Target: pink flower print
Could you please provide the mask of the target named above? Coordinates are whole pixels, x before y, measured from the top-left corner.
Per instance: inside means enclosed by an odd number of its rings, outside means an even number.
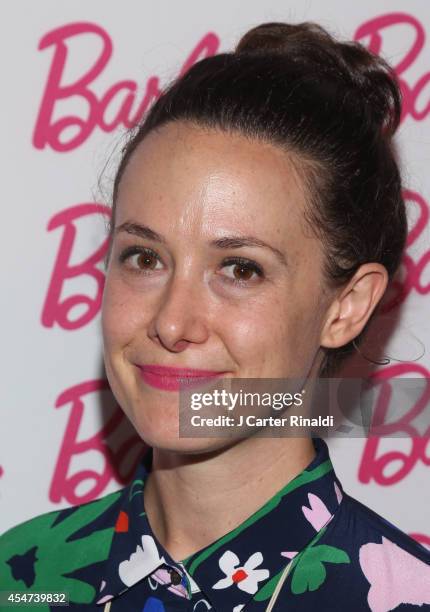
[[[324,503],[319,497],[312,493],[308,493],[308,497],[310,508],[306,506],[302,506],[302,510],[306,519],[311,523],[313,527],[317,532],[331,520],[333,516],[329,511]]]
[[[297,555],[298,553],[298,551],[284,551],[286,552],[281,552],[281,556],[283,556],[289,559],[291,559]]]
[[[396,608],[402,603],[417,605],[430,604],[430,566],[404,550],[383,536],[382,543],[367,543],[361,546],[359,552],[359,560],[362,571],[371,585],[368,594],[368,603],[372,612],[387,612]]]
[[[171,582],[171,578],[170,573],[166,570],[168,569],[160,568],[154,572],[151,576],[154,580],[160,584],[170,584]]]
[[[113,595],[106,595],[104,596],[96,602],[96,604],[100,604],[105,603],[113,599]]]
[[[113,598],[113,595],[105,595],[95,603],[100,604],[105,603]],[[103,591],[105,589],[106,585],[106,581],[102,580],[99,590],[99,592]]]
[[[223,589],[231,586],[234,584],[241,590],[254,595],[258,589],[258,583],[263,580],[269,577],[269,571],[266,569],[255,569],[264,561],[261,552],[256,552],[249,557],[245,564],[240,565],[240,560],[234,552],[229,550],[224,552],[219,561],[219,566],[226,576],[213,585],[213,589]]]
[[[343,498],[343,495],[339,487],[335,481],[334,483],[334,487],[338,503],[340,504]]]
[[[170,572],[163,568],[159,568],[153,573],[151,577],[160,584],[164,585],[168,584],[168,590],[172,592],[181,597],[188,598],[188,594],[187,590],[184,585],[180,583],[177,585],[171,584],[171,577]]]

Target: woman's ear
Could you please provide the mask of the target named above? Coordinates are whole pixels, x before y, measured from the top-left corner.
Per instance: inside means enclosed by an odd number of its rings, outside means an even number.
[[[388,285],[388,273],[385,267],[378,263],[365,263],[358,269],[351,280],[337,294],[329,306],[320,338],[321,347],[332,348],[337,348],[345,345],[359,335],[382,297]]]

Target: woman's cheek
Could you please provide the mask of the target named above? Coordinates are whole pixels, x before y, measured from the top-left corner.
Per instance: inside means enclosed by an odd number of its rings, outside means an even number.
[[[141,322],[145,310],[141,304],[140,308],[138,301],[123,284],[108,282],[105,287],[102,308],[102,326],[104,339],[109,345],[114,346],[127,344],[133,337]]]
[[[230,343],[230,348],[239,364],[244,376],[268,378],[275,377],[292,377],[301,375],[302,370],[307,362],[308,355],[303,353],[304,346],[303,339],[303,316],[291,316],[292,312],[286,313],[285,305],[277,311],[276,302],[260,310],[252,309],[252,316],[237,322],[232,331]]]
[[[278,348],[274,345],[279,341],[279,334],[283,335],[283,331],[275,322],[273,316],[270,312],[264,314],[264,316],[259,312],[254,310],[251,317],[251,312],[238,319],[226,323],[224,328],[227,335],[226,341],[230,351],[234,356],[241,368],[245,366],[254,370],[258,371],[262,366],[267,364],[268,355]]]

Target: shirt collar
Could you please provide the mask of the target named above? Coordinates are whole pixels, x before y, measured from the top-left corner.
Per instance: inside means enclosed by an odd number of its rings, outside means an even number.
[[[181,584],[175,585],[171,584],[168,588],[185,597],[190,597],[191,592],[201,590],[216,610],[232,609],[244,605],[274,577],[282,571],[289,560],[302,550],[333,517],[342,500],[342,486],[335,474],[326,443],[320,438],[312,438],[317,455],[304,470],[289,482],[258,510],[236,528],[206,547],[181,562],[175,562],[156,539],[148,522],[143,503],[143,487],[152,462],[152,450],[148,450],[138,467],[131,484],[124,489],[109,556],[104,565],[101,592],[95,597],[95,602],[102,603],[130,588],[140,580],[151,575],[154,580],[170,584],[167,567],[175,568],[182,577]]]

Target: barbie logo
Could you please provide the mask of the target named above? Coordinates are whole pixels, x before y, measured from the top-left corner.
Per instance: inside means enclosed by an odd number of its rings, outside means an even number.
[[[59,152],[71,151],[84,143],[97,126],[108,133],[120,125],[127,128],[136,124],[154,99],[160,95],[160,80],[155,74],[147,79],[144,94],[139,96],[137,82],[128,78],[113,84],[101,95],[97,95],[92,87],[108,64],[113,52],[113,43],[107,32],[95,23],[77,22],[54,29],[43,36],[39,44],[39,51],[53,47],[53,54],[33,134],[33,145],[40,150],[48,146]],[[403,75],[424,49],[425,32],[421,23],[413,16],[403,13],[390,13],[368,21],[358,27],[354,38],[368,44],[369,48],[376,53],[383,52],[384,35],[396,26],[403,26],[412,31],[412,41],[394,67],[398,75],[404,98],[403,118],[408,114],[416,120],[422,120],[427,116],[430,106],[425,97],[425,91],[430,77],[430,73],[425,73],[413,84],[408,84]],[[82,70],[79,76],[72,82],[66,84],[64,74],[69,63],[73,63],[70,45],[86,35],[95,36],[100,42],[101,50]],[[183,64],[181,74],[200,59],[215,54],[219,46],[219,37],[210,31],[200,39]],[[61,103],[75,97],[85,104],[86,112],[79,114],[61,114]],[[107,119],[115,108],[113,119]]]
[[[416,533],[409,533],[410,537],[414,538],[414,539],[422,544],[430,550],[430,536],[424,535],[426,534]]]
[[[42,149],[48,146],[59,152],[71,151],[83,144],[97,127],[106,132],[110,132],[120,125],[130,128],[138,122],[152,101],[160,95],[160,85],[158,76],[150,76],[147,80],[145,90],[142,96],[138,93],[138,85],[134,80],[126,79],[113,84],[101,95],[97,95],[92,86],[105,69],[112,55],[113,47],[111,38],[103,28],[93,23],[78,22],[65,25],[49,32],[40,40],[39,51],[53,47],[53,55],[33,134],[33,144],[35,148]],[[96,36],[101,46],[100,54],[86,61],[79,76],[73,82],[65,83],[64,74],[69,63],[73,64],[76,59],[71,56],[70,44],[73,38],[75,43],[86,35]],[[183,64],[181,74],[200,59],[215,54],[219,45],[219,39],[215,34],[209,32],[199,40]],[[73,98],[79,100],[88,109],[82,115],[72,114],[59,115],[61,104]],[[108,119],[112,114],[112,109],[116,109],[113,118]]]
[[[416,121],[422,121],[429,114],[430,105],[428,84],[430,80],[430,73],[426,72],[413,83],[408,83],[405,74],[422,52],[425,42],[425,30],[422,24],[412,15],[404,13],[391,13],[379,16],[364,23],[357,28],[354,39],[362,41],[372,52],[384,55],[384,37],[389,35],[391,30],[398,26],[402,26],[409,31],[409,37],[401,37],[402,44],[397,47],[395,54],[387,53],[385,57],[389,57],[398,77],[403,96],[403,104],[402,121],[408,114]],[[403,41],[410,38],[411,42],[406,47]]]
[[[111,415],[96,433],[85,438],[82,433],[84,413],[89,399],[100,398],[103,391],[109,391],[108,381],[94,380],[81,383],[62,392],[56,402],[56,408],[62,408],[70,403],[71,408],[50,486],[49,499],[56,504],[64,500],[73,505],[88,502],[101,495],[112,479],[123,485],[129,480],[140,458],[142,447],[142,440],[134,433],[129,434],[118,443],[115,452],[107,442],[113,438],[120,439],[120,429],[125,420],[122,410],[116,405]],[[101,469],[89,469],[73,470],[76,458],[83,457],[87,462],[95,454],[102,465]],[[128,469],[124,474],[124,465],[129,465]],[[130,467],[130,454],[133,459]],[[82,492],[82,486],[87,490]]]
[[[73,249],[77,236],[77,224],[79,220],[92,215],[105,215],[110,216],[110,208],[94,203],[76,205],[58,213],[48,222],[48,232],[63,227],[63,233],[51,277],[42,313],[41,322],[46,327],[51,327],[56,323],[64,329],[73,330],[82,327],[91,321],[100,310],[104,283],[104,273],[96,267],[103,259],[107,251],[108,245],[107,239],[84,259],[78,263],[71,264]],[[92,295],[77,293],[70,295],[66,298],[62,297],[64,286],[77,277],[91,277],[95,282],[96,288]],[[72,310],[77,307],[84,307],[84,312],[72,319]]]
[[[381,313],[386,313],[404,301],[413,289],[421,295],[427,295],[430,291],[430,282],[425,283],[423,280],[428,274],[428,265],[430,261],[430,249],[428,249],[421,254],[419,258],[415,260],[407,251],[418,239],[428,226],[429,218],[429,208],[427,203],[422,196],[415,192],[408,190],[403,190],[403,196],[407,202],[416,205],[418,212],[418,217],[414,224],[409,230],[406,246],[406,250],[403,255],[402,261],[402,265],[404,273],[402,280],[393,280],[390,287],[389,292],[387,292],[388,298],[381,309]]]
[[[376,424],[375,435],[367,437],[362,455],[358,475],[359,481],[366,484],[373,480],[384,487],[397,483],[407,476],[419,461],[430,467],[430,456],[428,452],[430,445],[430,427],[425,431],[418,431],[413,423],[419,415],[429,411],[430,397],[430,372],[425,368],[416,364],[398,364],[384,369],[375,374],[373,381],[380,386],[380,392],[374,410],[372,425]],[[390,422],[389,413],[391,390],[390,379],[403,376],[416,377],[422,382],[424,379],[423,391],[415,404],[411,405],[397,421]],[[394,436],[397,432],[402,434],[410,440],[410,449],[408,453],[397,449],[385,452],[378,452],[382,436]]]

